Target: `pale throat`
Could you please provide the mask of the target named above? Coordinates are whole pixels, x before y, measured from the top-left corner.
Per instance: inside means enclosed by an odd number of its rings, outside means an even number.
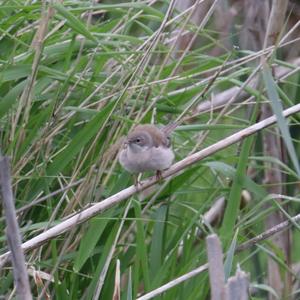
[[[128,145],[129,149],[132,153],[138,153],[148,150],[150,147],[146,145],[145,146],[141,146],[133,143]]]

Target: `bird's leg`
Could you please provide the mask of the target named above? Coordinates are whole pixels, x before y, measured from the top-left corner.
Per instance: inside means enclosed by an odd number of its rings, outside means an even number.
[[[161,170],[157,170],[156,173],[156,179],[160,184],[163,180],[162,175],[162,171]]]
[[[142,175],[142,173],[140,173],[132,175],[134,176],[134,184],[136,188],[140,185],[142,185],[141,180],[140,182]]]

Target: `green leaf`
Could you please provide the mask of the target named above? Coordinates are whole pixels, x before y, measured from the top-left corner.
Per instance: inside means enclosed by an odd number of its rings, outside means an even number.
[[[19,80],[19,79],[28,77],[31,72],[31,65],[27,64],[16,64],[18,65],[13,65],[8,67],[4,70],[1,71],[1,80],[2,82],[13,81]]]
[[[99,258],[98,263],[96,267],[96,270],[93,270],[93,279],[87,288],[87,297],[84,299],[92,299],[93,295],[94,294],[97,287],[97,284],[99,280],[99,277],[105,264],[115,240],[116,235],[120,225],[119,225],[117,221],[111,229],[110,232],[107,237],[107,240],[104,241],[106,242],[102,244],[103,248],[103,249]],[[101,291],[104,292],[104,290]]]
[[[131,266],[129,269],[128,281],[127,286],[127,298],[125,299],[129,300],[133,300],[132,282],[132,275]]]
[[[23,81],[13,87],[1,100],[0,103],[0,119],[10,110],[17,101],[18,98],[22,92],[25,86],[26,82],[27,81]]]
[[[161,267],[162,263],[163,251],[163,242],[165,226],[165,223],[167,211],[167,207],[166,205],[162,205],[162,206],[158,208],[156,212],[154,217],[155,223],[152,238],[149,257],[150,270],[151,278],[153,278],[156,276],[157,270]]]
[[[245,185],[245,178],[248,176],[245,176],[247,170],[249,157],[254,138],[254,136],[250,136],[243,141],[242,144],[241,150],[239,155],[237,169],[233,179],[232,185],[230,189],[227,205],[225,211],[223,220],[220,232],[220,236],[224,244],[224,247],[226,250],[228,241],[230,240],[237,220],[240,206],[241,194],[243,189]],[[256,119],[256,115],[257,105],[253,112],[251,119],[252,123]]]
[[[227,282],[227,281],[230,276],[232,269],[234,255],[237,243],[238,230],[236,230],[235,234],[232,241],[228,251],[226,254],[226,258],[224,264],[225,282]]]
[[[228,241],[231,237],[238,215],[240,205],[241,193],[244,186],[245,186],[244,181],[247,168],[248,164],[248,159],[250,152],[253,140],[253,135],[245,140],[244,139],[238,163],[237,170],[234,176],[232,185],[229,193],[228,202],[226,207],[221,229],[220,231],[220,235],[224,243],[224,248],[226,249],[226,245]]]
[[[268,96],[271,101],[271,105],[274,113],[276,116],[277,122],[289,154],[295,169],[300,178],[300,170],[298,158],[294,147],[292,141],[286,119],[283,115],[283,108],[277,91],[277,87],[270,70],[267,64],[263,64],[263,78],[265,83]]]
[[[136,201],[133,201],[133,203],[136,219],[137,232],[136,235],[137,242],[136,247],[137,254],[141,263],[142,270],[143,274],[145,288],[145,292],[150,290],[150,278],[149,273],[148,258],[146,245],[145,240],[146,240],[143,223],[142,222],[142,215],[140,203]]]
[[[270,286],[265,284],[260,284],[252,283],[251,286],[252,287],[255,289],[262,290],[268,292],[270,294],[271,294],[277,298],[275,299],[280,299],[278,295],[274,289]],[[259,299],[261,299],[260,297]]]
[[[68,24],[74,31],[79,33],[86,37],[86,38],[95,42],[99,42],[97,40],[90,32],[86,27],[82,21],[75,16],[61,4],[57,2],[53,3],[53,6],[58,12],[60,14],[66,19]]]
[[[259,199],[267,196],[267,193],[265,189],[261,186],[254,182],[251,178],[244,174],[241,174],[239,178],[240,182],[244,183],[243,184],[242,186],[249,191],[259,198]],[[234,179],[236,175],[236,169],[229,165],[222,162],[217,161],[213,161],[211,162],[206,162],[202,165],[205,165],[217,171],[222,173],[225,176],[231,178],[229,179]]]
[[[90,225],[88,229],[81,240],[79,250],[76,256],[76,258],[74,262],[74,266],[73,268],[75,272],[79,272],[82,267],[89,257],[90,257],[98,242],[101,237],[104,230],[112,214],[111,210],[102,215],[100,219],[100,217],[95,217],[90,221]]]

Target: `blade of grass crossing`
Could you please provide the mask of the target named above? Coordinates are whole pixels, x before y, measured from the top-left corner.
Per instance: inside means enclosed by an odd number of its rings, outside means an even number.
[[[93,279],[91,283],[87,288],[87,295],[85,299],[93,299],[93,296],[97,287],[97,283],[99,279],[99,277],[102,271],[110,252],[111,248],[113,244],[120,225],[116,222],[107,236],[107,238],[105,242],[103,250],[101,253],[99,262],[96,268],[96,270],[92,270],[91,272],[93,275]]]
[[[7,94],[1,99],[0,104],[0,119],[2,119],[13,106],[16,103],[19,96],[22,92],[25,86],[26,82],[27,81],[22,81],[11,88]]]
[[[230,191],[227,205],[225,211],[224,217],[220,231],[220,236],[222,240],[225,250],[227,247],[228,243],[232,236],[234,228],[238,215],[240,203],[242,189],[244,186],[244,179],[248,164],[248,160],[254,137],[252,136],[244,141],[242,145],[238,161],[237,169],[233,181]],[[256,108],[252,115],[252,123],[256,118]]]
[[[129,269],[128,279],[127,288],[127,295],[126,300],[133,300],[132,282],[132,275],[131,266]]]
[[[289,154],[293,164],[298,175],[300,178],[300,170],[298,158],[294,147],[292,141],[287,122],[282,112],[283,110],[282,104],[279,97],[276,84],[269,68],[265,63],[263,66],[263,77],[265,84],[268,96],[270,100],[273,111],[276,116],[279,129],[280,129],[281,133]]]
[[[108,212],[101,216],[101,218],[97,217],[93,218],[90,222],[90,224],[89,228],[81,240],[81,241],[78,253],[75,260],[73,270],[74,268],[75,272],[79,272],[82,267],[92,254],[92,253],[101,237],[104,230],[113,212],[112,211],[108,211]]]
[[[232,269],[234,255],[237,243],[238,229],[237,229],[234,236],[228,251],[226,257],[224,264],[225,282],[227,282],[227,281],[230,276]]]
[[[207,166],[215,171],[219,172],[232,180],[235,178],[236,172],[237,172],[235,168],[230,165],[224,163],[219,161],[213,161],[211,162],[207,162],[203,164],[203,165]],[[243,186],[255,196],[255,197],[260,199],[267,196],[267,194],[266,190],[255,182],[248,176],[244,173],[241,178],[243,182]]]
[[[164,206],[159,207],[155,213],[154,220],[155,218],[155,223],[153,233],[149,257],[150,270],[151,278],[155,277],[158,269],[160,268],[162,264],[163,248],[163,241],[165,225],[164,221],[165,222],[167,210],[167,205],[162,205]]]
[[[137,230],[136,239],[137,237],[136,248],[137,254],[141,263],[142,270],[145,288],[145,292],[150,290],[150,278],[148,262],[147,250],[145,240],[146,242],[146,240],[143,223],[142,222],[142,215],[140,203],[136,201],[133,201],[134,210],[135,212]]]
[[[68,24],[74,31],[79,33],[86,37],[86,38],[95,42],[97,42],[97,40],[90,32],[86,27],[83,22],[74,15],[61,4],[59,3],[54,3],[52,6],[56,9],[58,13],[66,19]]]

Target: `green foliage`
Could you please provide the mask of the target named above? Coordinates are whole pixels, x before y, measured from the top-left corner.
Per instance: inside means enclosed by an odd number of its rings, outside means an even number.
[[[229,50],[220,45],[222,40],[212,20],[202,30],[175,10],[169,19],[165,20],[168,1],[157,1],[152,6],[149,1],[132,2],[102,1],[96,4],[92,1],[36,2],[27,5],[22,1],[2,1],[0,15],[0,98],[1,152],[11,157],[14,190],[17,210],[43,196],[48,195],[42,202],[27,209],[17,215],[24,242],[79,211],[120,191],[132,183],[131,177],[117,162],[118,141],[135,124],[153,122],[161,126],[173,122],[188,108],[172,136],[172,145],[178,161],[256,122],[260,103],[269,99],[277,117],[280,133],[287,147],[291,162],[264,156],[260,134],[224,149],[189,167],[163,185],[156,185],[154,195],[134,195],[124,225],[122,221],[126,205],[118,205],[67,232],[26,254],[28,265],[36,271],[37,280],[29,276],[35,298],[42,292],[44,286],[48,294],[57,299],[92,299],[102,283],[100,299],[111,299],[114,291],[116,259],[120,260],[121,284],[121,299],[134,299],[206,263],[205,236],[213,231],[220,235],[226,256],[226,276],[230,275],[236,268],[237,263],[250,274],[250,280],[260,296],[265,291],[276,293],[261,280],[265,275],[266,257],[272,257],[280,266],[283,275],[291,271],[279,250],[270,242],[241,253],[234,252],[238,245],[263,231],[264,220],[270,212],[282,210],[276,204],[264,210],[263,205],[276,197],[268,195],[267,186],[263,181],[263,172],[267,165],[277,166],[286,175],[282,185],[287,187],[290,216],[296,215],[299,198],[299,161],[299,131],[298,117],[293,118],[290,124],[282,116],[283,107],[295,104],[300,91],[297,79],[287,77],[283,83],[276,83],[267,64],[263,68],[263,81],[260,89],[248,85],[245,89],[257,104],[257,111],[249,102],[231,103],[223,112],[210,110],[199,112],[197,107],[229,88],[241,87],[255,68],[247,63],[249,59],[259,58],[263,54],[247,51]],[[209,295],[208,276],[205,272],[169,290],[155,299],[207,299]],[[217,220],[207,228],[202,217],[220,197],[225,197],[227,204],[223,220]],[[196,33],[196,39],[190,51],[173,47],[176,29]],[[1,272],[0,294],[9,297],[14,286],[11,268],[3,268]],[[2,217],[0,242],[2,254],[7,251],[4,220]],[[300,233],[296,231],[292,259],[299,260]],[[244,208],[242,200],[245,189],[250,193],[250,199]],[[294,68],[293,64],[277,60],[278,64]],[[216,46],[221,52],[216,58],[213,54]],[[212,80],[214,75],[221,68],[221,74]],[[234,38],[235,32],[233,28],[229,38]],[[45,36],[41,38],[42,26],[45,30]],[[81,179],[81,184],[71,185]],[[290,135],[289,126],[293,125]]]

